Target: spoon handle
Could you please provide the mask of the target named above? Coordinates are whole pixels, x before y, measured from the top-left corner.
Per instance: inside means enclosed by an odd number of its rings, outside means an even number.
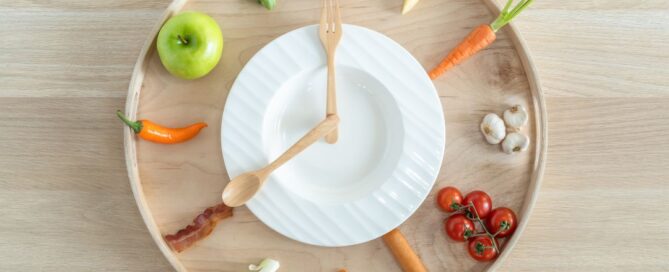
[[[311,130],[281,155],[261,171],[262,171],[264,175],[268,175],[282,165],[314,143],[325,135],[334,130],[337,126],[339,122],[339,117],[336,115],[329,115],[315,127]]]

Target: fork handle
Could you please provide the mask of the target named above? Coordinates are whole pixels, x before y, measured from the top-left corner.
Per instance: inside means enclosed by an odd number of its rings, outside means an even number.
[[[336,98],[335,85],[336,80],[335,73],[335,69],[334,50],[327,53],[327,64],[328,68],[327,77],[327,93],[326,112],[326,116],[335,115],[337,114]],[[332,144],[337,142],[338,138],[338,130],[336,127],[334,130],[325,136],[326,142]]]

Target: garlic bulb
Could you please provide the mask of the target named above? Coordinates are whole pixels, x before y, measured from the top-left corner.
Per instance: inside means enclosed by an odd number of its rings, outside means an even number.
[[[505,153],[511,154],[515,152],[519,152],[524,151],[528,148],[529,144],[529,138],[525,135],[517,132],[513,132],[508,134],[502,143],[502,148]]]
[[[413,9],[415,5],[420,1],[418,0],[404,0],[404,2],[401,13],[403,15],[407,13],[412,9]]]
[[[506,134],[506,128],[503,120],[497,115],[493,113],[489,113],[484,117],[482,122],[480,125],[481,132],[483,133],[488,143],[493,144],[498,144],[505,138]]]
[[[267,259],[262,260],[260,264],[259,265],[255,265],[253,264],[249,265],[249,271],[270,272],[275,272],[279,269],[280,265],[280,263],[279,262],[275,260],[270,258],[265,258]]]
[[[528,119],[528,115],[526,110],[520,105],[516,105],[508,109],[503,113],[503,117],[505,121],[508,126],[516,129],[520,129],[522,127],[527,123]]]

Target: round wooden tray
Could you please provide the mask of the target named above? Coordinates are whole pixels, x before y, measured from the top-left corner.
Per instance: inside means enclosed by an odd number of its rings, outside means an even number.
[[[206,121],[209,125],[194,140],[178,145],[161,145],[137,140],[128,128],[125,132],[125,151],[130,180],[139,209],[153,238],[170,263],[179,271],[245,271],[248,264],[270,257],[281,261],[281,271],[334,271],[342,266],[354,271],[401,271],[381,239],[350,247],[328,248],[306,245],[284,237],[265,226],[246,207],[236,208],[234,216],[221,222],[210,236],[184,252],[176,254],[169,249],[162,237],[185,226],[206,207],[219,203],[221,190],[229,180],[220,151],[220,131],[221,117],[229,89],[243,65],[264,45],[287,31],[319,21],[321,0],[282,0],[275,11],[266,11],[254,0],[243,1],[237,0],[194,1],[176,0],[171,4],[154,29],[139,56],[129,88],[125,112],[132,118],[140,117],[175,127],[198,121]],[[498,39],[493,45],[434,81],[442,101],[447,127],[446,150],[442,168],[432,193],[414,215],[400,228],[430,271],[476,271],[495,270],[507,256],[522,234],[536,198],[545,163],[547,140],[545,105],[536,72],[526,46],[515,27],[511,25],[498,33]],[[448,51],[477,25],[491,22],[500,10],[491,0],[423,0],[407,15],[400,15],[401,0],[342,0],[343,22],[364,26],[385,34],[404,46],[428,69],[432,68]],[[446,215],[435,207],[434,194],[445,185],[458,186],[464,193],[480,188],[491,194],[494,206],[507,206],[518,212],[520,223],[515,235],[506,241],[502,255],[493,263],[477,263],[468,256],[463,244],[448,241],[441,224]],[[182,9],[203,11],[217,19],[226,40],[221,61],[211,74],[199,80],[187,81],[173,77],[162,67],[155,49],[155,37],[164,21]],[[506,155],[496,146],[486,144],[478,128],[483,116],[489,112],[501,113],[512,104],[524,104],[532,117],[524,130],[533,142],[527,152],[515,155]]]

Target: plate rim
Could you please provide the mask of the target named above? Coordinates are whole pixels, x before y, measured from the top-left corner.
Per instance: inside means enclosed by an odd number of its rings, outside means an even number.
[[[414,84],[427,84],[429,89],[417,96],[413,96],[407,95],[408,98],[421,97],[429,100],[423,101],[417,99],[413,100],[421,103],[426,102],[419,105],[429,109],[420,117],[426,117],[430,119],[438,119],[437,125],[430,132],[438,133],[438,138],[436,142],[439,146],[439,151],[433,163],[429,163],[429,165],[437,165],[433,172],[429,174],[429,187],[425,188],[422,192],[415,205],[404,205],[403,207],[409,206],[409,212],[399,216],[400,220],[393,221],[375,229],[371,234],[372,238],[358,239],[352,237],[348,237],[344,239],[329,241],[325,239],[316,240],[308,238],[307,235],[294,233],[295,227],[284,227],[284,229],[278,229],[282,221],[269,218],[269,213],[262,214],[263,208],[258,204],[253,202],[246,205],[256,217],[268,227],[278,233],[290,239],[303,243],[317,246],[332,247],[341,247],[354,245],[367,242],[380,237],[387,232],[399,226],[412,216],[423,203],[432,190],[436,181],[443,162],[443,156],[445,151],[446,139],[446,126],[442,106],[436,87],[424,71],[423,67],[413,55],[400,44],[384,34],[369,28],[363,26],[348,24],[344,24],[344,27],[349,28],[356,36],[369,41],[382,43],[384,48],[389,48],[390,53],[402,54],[402,56],[397,58],[397,62],[405,62],[402,60],[406,60],[419,69],[410,68],[408,69],[399,68],[402,72],[413,71],[420,71],[419,77],[404,77],[412,80],[401,81],[404,82],[418,82]],[[317,31],[318,24],[310,24],[312,25],[301,26],[282,34],[266,44],[251,57],[240,71],[238,75],[230,89],[222,115],[221,122],[221,149],[228,174],[232,176],[235,172],[234,168],[239,167],[238,165],[231,170],[230,165],[231,161],[230,154],[225,152],[226,146],[230,147],[231,143],[226,144],[226,137],[230,132],[226,133],[226,119],[229,123],[230,109],[229,103],[234,99],[233,89],[244,89],[243,84],[239,82],[245,79],[242,75],[250,73],[248,69],[254,68],[253,65],[258,66],[259,59],[266,58],[270,49],[281,48],[282,42],[284,46],[293,39],[301,39],[312,30]],[[361,197],[367,199],[376,199],[380,197],[379,194],[384,194],[383,190],[384,186],[388,187],[394,185],[391,183],[400,184],[404,183],[399,180],[396,173],[402,166],[402,161],[406,165],[409,158],[406,153],[411,153],[411,149],[410,152],[403,151],[406,156],[400,156],[396,166],[392,169],[391,174],[386,180],[390,181],[390,185],[385,182],[377,188],[369,192],[368,196]],[[405,133],[412,127],[417,128],[422,126],[406,121],[407,117],[413,115],[407,112],[403,112],[401,108],[406,102],[400,102],[393,93],[398,94],[404,93],[394,88],[389,88],[388,92],[398,104],[398,109],[401,115]],[[285,196],[273,196],[265,202],[282,203],[280,198],[287,199],[294,199],[295,204],[300,203],[310,205],[312,201],[306,201],[302,202],[299,195],[287,192]],[[253,119],[251,122],[259,121],[259,129],[260,139],[252,138],[262,143],[262,129],[266,111],[270,106],[272,98],[268,97],[263,102],[267,101],[268,105],[259,107],[261,111],[260,120]],[[355,202],[354,204],[338,205],[341,210],[346,210],[346,214],[355,217],[348,209],[359,207]],[[305,212],[298,214],[292,213],[292,219],[296,219],[300,222],[310,216]],[[331,233],[331,235],[324,235],[328,231],[321,230],[315,237],[329,236],[336,237],[342,237],[346,235],[336,233]],[[313,206],[316,210],[325,214],[321,208],[328,207],[332,205],[316,204],[314,202]],[[355,44],[351,43],[345,45],[357,48],[361,47],[361,39],[357,39]],[[422,141],[416,140],[411,141],[406,138],[407,133],[402,142],[412,144],[422,143]],[[265,91],[268,95],[276,93],[277,89],[273,89],[270,91]],[[371,225],[372,220],[364,220],[363,225]],[[308,63],[305,58],[301,58],[296,62]],[[309,220],[318,226],[318,218]],[[251,134],[245,134],[246,139],[256,136]],[[316,44],[317,50],[321,54],[320,44]],[[404,73],[393,72],[390,70],[391,75],[403,74]],[[328,216],[318,216],[324,220],[328,220]],[[375,71],[373,72],[367,71],[371,75],[380,73]],[[340,51],[344,50],[344,45],[340,44]],[[301,48],[311,47],[314,45],[306,45]],[[279,58],[269,54],[269,58]],[[348,66],[345,62],[337,64]],[[361,70],[364,67],[354,67]],[[425,155],[430,152],[420,152]],[[307,68],[300,66],[301,70]],[[354,62],[359,64],[359,59]],[[360,211],[366,211],[366,209],[360,209]],[[334,221],[334,218],[330,218],[330,221]],[[339,54],[346,54],[346,51]],[[238,95],[240,90],[236,90]],[[234,109],[238,109],[236,104]],[[282,82],[273,82],[280,84]],[[253,153],[253,150],[247,151]],[[340,231],[342,234],[346,231]],[[417,167],[407,168],[414,169]],[[352,221],[360,221],[351,219]]]

